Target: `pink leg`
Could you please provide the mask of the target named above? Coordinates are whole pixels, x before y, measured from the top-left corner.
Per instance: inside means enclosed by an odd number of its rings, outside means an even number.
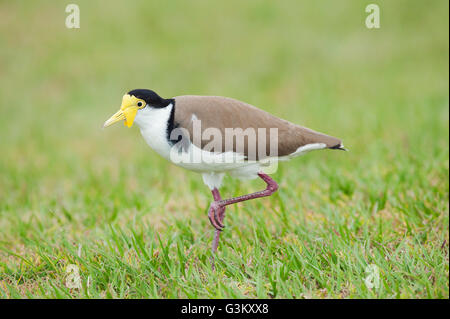
[[[212,247],[212,252],[211,261],[212,269],[215,270],[214,257],[215,253],[217,249],[220,237],[220,233],[224,228],[223,222],[225,215],[225,210],[226,206],[232,204],[248,200],[272,195],[278,188],[278,184],[272,179],[267,175],[263,173],[258,173],[258,176],[266,182],[267,186],[265,190],[241,196],[233,198],[222,200],[219,192],[215,187],[212,191],[214,201],[211,205],[208,214],[211,224],[216,228],[215,231]]]
[[[220,230],[216,229],[215,232],[212,247],[212,253],[214,254],[217,249],[220,237]],[[218,189],[216,188],[215,187],[212,191],[213,197],[214,197],[214,201],[221,201],[222,199]],[[225,216],[225,208],[224,206],[222,209],[221,208],[218,215],[222,223]]]
[[[209,211],[208,216],[212,225],[216,228],[216,233],[215,240],[217,237],[217,244],[214,240],[213,247],[213,253],[217,249],[218,241],[220,233],[223,230],[224,226],[222,222],[224,217],[224,210],[226,206],[240,202],[258,198],[263,197],[269,196],[278,190],[278,185],[271,177],[261,172],[257,175],[266,182],[267,186],[265,190],[233,198],[227,199],[216,199],[216,195],[214,195],[214,189],[213,193],[215,201],[211,203]]]
[[[215,267],[214,256],[217,249],[220,237],[221,230],[215,229],[214,237],[211,250],[212,250],[211,263],[212,269],[215,270]],[[222,200],[221,196],[218,189],[215,187],[212,191],[213,197],[214,197],[214,201],[218,201]],[[225,207],[223,207],[218,214],[221,221],[223,222],[223,220],[225,216]]]

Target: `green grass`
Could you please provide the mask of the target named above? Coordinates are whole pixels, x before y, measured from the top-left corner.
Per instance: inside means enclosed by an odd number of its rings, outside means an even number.
[[[381,29],[365,29],[365,1],[200,1],[130,2],[78,1],[81,11],[81,29],[65,29],[65,2],[46,1],[1,1],[0,11],[0,298],[187,298],[449,298],[449,186],[448,1],[376,1],[381,7]],[[172,166],[148,148],[135,127],[129,130],[120,125],[104,131],[100,125],[118,108],[123,94],[132,88],[151,88],[165,97],[186,94],[221,95],[241,99],[291,121],[342,138],[351,152],[319,151],[283,164],[273,176],[281,185],[275,196],[229,207],[219,248],[216,273],[211,272],[209,261],[213,231],[206,216],[211,196],[200,175]],[[227,177],[221,195],[234,196],[262,189],[261,181],[242,183]],[[79,266],[83,289],[68,289],[65,285],[68,264]],[[378,265],[381,281],[379,289],[368,289],[364,282],[367,265]]]

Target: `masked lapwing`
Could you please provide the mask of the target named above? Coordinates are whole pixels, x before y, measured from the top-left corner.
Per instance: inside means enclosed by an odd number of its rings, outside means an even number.
[[[130,127],[135,123],[139,126],[141,133],[147,144],[163,157],[176,165],[202,174],[204,183],[210,188],[214,199],[209,208],[208,217],[215,230],[212,246],[213,256],[217,249],[220,233],[224,227],[225,208],[229,205],[271,195],[278,190],[278,185],[267,173],[281,160],[288,160],[314,150],[328,149],[345,150],[341,141],[337,138],[317,132],[276,117],[252,105],[228,97],[188,95],[165,99],[151,90],[137,89],[129,92],[123,96],[120,110],[104,123],[105,128],[123,119],[125,126]],[[225,173],[241,180],[260,178],[268,185],[264,190],[228,199],[222,199],[219,190]]]

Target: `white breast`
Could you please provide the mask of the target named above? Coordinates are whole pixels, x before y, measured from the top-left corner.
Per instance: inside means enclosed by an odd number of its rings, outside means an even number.
[[[169,159],[171,145],[167,142],[167,124],[173,107],[172,103],[166,107],[162,108],[151,108],[147,106],[143,109],[139,110],[134,121],[140,128],[141,133],[147,144],[163,157]]]

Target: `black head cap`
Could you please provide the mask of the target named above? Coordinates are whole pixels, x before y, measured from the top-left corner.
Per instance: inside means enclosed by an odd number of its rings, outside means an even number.
[[[136,89],[128,92],[128,94],[136,97],[137,98],[144,100],[149,105],[153,107],[159,108],[168,106],[172,101],[172,99],[165,99],[159,96],[158,94],[151,90],[145,89]]]

